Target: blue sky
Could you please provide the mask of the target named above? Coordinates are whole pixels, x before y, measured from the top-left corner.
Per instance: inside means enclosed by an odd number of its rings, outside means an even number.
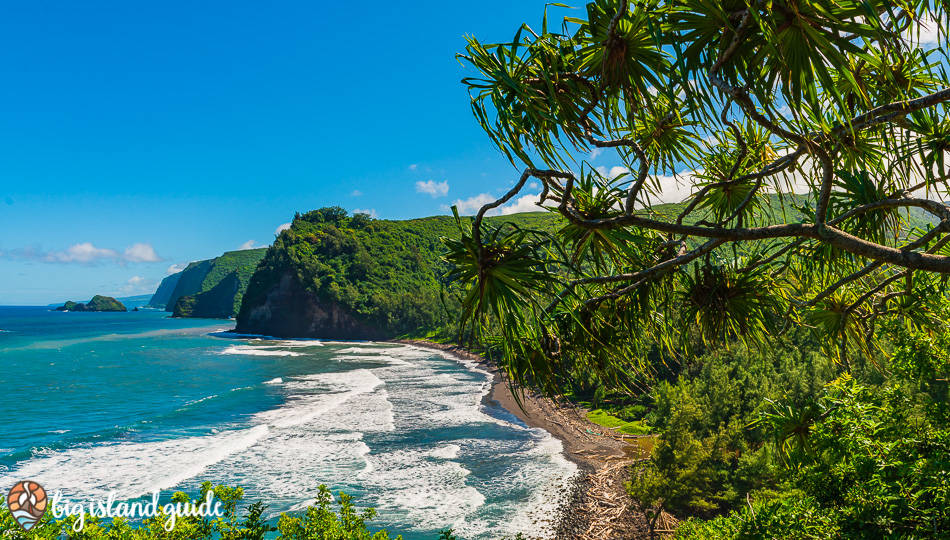
[[[521,21],[540,27],[543,1],[425,2],[191,2],[143,0],[88,2],[42,1],[8,5],[0,22],[0,155],[0,305],[29,305],[90,298],[94,294],[127,295],[151,292],[171,267],[249,245],[267,245],[294,213],[332,204],[371,212],[381,218],[398,219],[441,214],[455,201],[480,201],[509,187],[519,173],[493,149],[470,114],[468,93],[459,80],[469,74],[453,57],[464,49],[466,33],[488,42],[510,40]]]

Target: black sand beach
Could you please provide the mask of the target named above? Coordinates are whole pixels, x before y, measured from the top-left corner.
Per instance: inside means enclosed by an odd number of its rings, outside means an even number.
[[[514,396],[518,389],[513,389],[499,370],[483,357],[456,346],[416,340],[398,340],[402,343],[434,349],[477,362],[494,375],[492,390],[485,398],[495,401],[530,427],[542,428],[563,442],[565,456],[578,465],[580,472],[573,486],[574,493],[552,521],[556,526],[555,538],[584,540],[605,539],[649,539],[648,527],[642,515],[632,507],[632,502],[624,488],[630,465],[640,458],[635,447],[610,430],[586,420],[586,411],[565,402],[556,402],[528,391],[521,392],[521,408]]]

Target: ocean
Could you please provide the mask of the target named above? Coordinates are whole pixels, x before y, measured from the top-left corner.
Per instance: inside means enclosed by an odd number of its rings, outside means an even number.
[[[174,491],[184,491],[196,498],[202,481],[244,487],[246,504],[262,499],[275,522],[280,512],[299,512],[312,502],[320,484],[352,494],[358,507],[375,507],[379,513],[370,528],[384,528],[409,540],[437,538],[439,530],[452,526],[461,539],[490,539],[523,532],[528,537],[549,537],[551,517],[578,469],[563,456],[561,443],[544,430],[528,428],[514,416],[486,398],[492,376],[477,366],[428,349],[388,343],[275,340],[226,334],[233,322],[167,318],[167,312],[64,313],[36,307],[0,307],[0,491],[6,492],[17,481],[31,479],[73,502],[101,500],[114,491],[119,500],[137,500],[158,489],[166,502]]]

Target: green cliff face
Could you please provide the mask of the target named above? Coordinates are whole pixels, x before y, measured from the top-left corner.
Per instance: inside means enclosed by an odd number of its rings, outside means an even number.
[[[234,270],[216,285],[207,291],[195,295],[181,296],[174,307],[173,317],[212,318],[228,318],[233,316],[235,312],[235,303],[240,301],[243,293],[242,289],[246,287],[246,280],[243,286],[237,270]]]
[[[237,321],[237,332],[288,337],[309,337],[333,339],[380,339],[451,326],[455,311],[453,291],[445,291],[443,277],[447,269],[440,257],[444,248],[439,237],[456,237],[458,232],[454,217],[441,216],[401,221],[377,220],[364,215],[349,216],[341,207],[330,207],[295,216],[290,229],[282,232],[264,258],[250,282]],[[492,218],[542,228],[553,228],[559,218],[547,212]]]
[[[149,302],[146,307],[157,309],[165,309],[182,275],[181,271],[164,278]]]
[[[165,304],[165,310],[171,312],[176,317],[226,318],[233,317],[239,309],[244,292],[256,267],[267,251],[266,248],[228,252],[214,259],[192,262],[179,274]],[[167,284],[163,281],[159,290]],[[160,295],[158,290],[155,296]]]
[[[124,312],[128,310],[123,304],[114,298],[100,295],[96,295],[88,303],[79,303],[68,301],[62,306],[55,309],[58,311],[85,311],[90,312],[113,311]]]

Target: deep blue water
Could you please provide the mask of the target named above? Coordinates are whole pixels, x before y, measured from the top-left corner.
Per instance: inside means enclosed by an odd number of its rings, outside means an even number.
[[[165,312],[103,313],[61,313],[42,308],[0,307],[0,491],[27,477],[73,501],[95,501],[113,491],[122,499],[135,499],[160,488],[165,499],[179,489],[196,496],[201,481],[243,486],[246,501],[264,500],[272,514],[301,511],[312,499],[320,483],[355,496],[358,506],[376,506],[380,517],[372,524],[411,539],[436,537],[439,529],[452,526],[462,538],[494,538],[518,532],[546,537],[545,522],[575,468],[561,456],[561,444],[542,430],[528,429],[513,416],[484,399],[490,380],[486,372],[426,349],[393,344],[286,341],[234,337],[221,333],[234,325],[228,321],[168,319]]]

